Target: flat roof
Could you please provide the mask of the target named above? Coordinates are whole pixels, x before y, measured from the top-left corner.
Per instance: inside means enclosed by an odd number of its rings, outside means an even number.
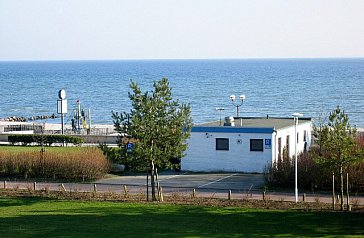
[[[267,128],[282,129],[288,127],[294,126],[294,121],[292,117],[290,118],[267,117],[266,117],[234,117],[234,123],[235,125],[232,127],[238,128]],[[216,121],[195,125],[193,126],[195,127],[231,127],[233,126],[224,126],[225,121],[223,119],[220,126],[220,121]],[[299,118],[298,123],[300,124],[304,124],[310,122],[311,122],[311,118]]]

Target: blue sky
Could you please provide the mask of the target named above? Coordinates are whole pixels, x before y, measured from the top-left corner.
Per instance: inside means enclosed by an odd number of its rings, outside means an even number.
[[[220,58],[273,58],[364,57],[364,0],[358,0],[102,0],[0,0],[0,60],[50,60],[107,59],[197,59]]]

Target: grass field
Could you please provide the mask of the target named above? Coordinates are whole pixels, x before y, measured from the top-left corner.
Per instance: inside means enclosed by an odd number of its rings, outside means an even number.
[[[29,152],[34,151],[38,152],[40,151],[42,147],[38,146],[15,146],[3,145],[1,146],[0,147],[0,151],[9,152]],[[89,148],[87,147],[74,147],[76,146],[64,147],[53,146],[49,147],[44,147],[46,151],[56,151],[61,153],[64,152],[74,151],[81,150],[86,150]]]
[[[263,210],[240,208],[232,208],[151,204],[141,204],[102,202],[68,201],[60,201],[35,198],[0,198],[0,237],[131,237],[250,237],[273,236],[298,237],[346,236],[361,237],[364,233],[364,213],[314,212]]]

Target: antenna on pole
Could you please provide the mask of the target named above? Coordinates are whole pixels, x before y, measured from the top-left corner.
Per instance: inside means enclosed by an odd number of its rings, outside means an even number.
[[[221,111],[226,110],[222,107],[218,107],[217,109],[216,107],[216,111],[219,111],[220,117],[220,127],[222,124]]]

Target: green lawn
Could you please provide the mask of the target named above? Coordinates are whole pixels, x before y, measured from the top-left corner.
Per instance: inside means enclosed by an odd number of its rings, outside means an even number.
[[[41,147],[39,146],[13,146],[3,145],[1,146],[0,147],[0,151],[9,152],[20,152],[35,151],[39,152],[41,149]],[[89,147],[77,147],[73,146],[67,147],[62,147],[53,146],[49,147],[44,147],[46,151],[68,152],[70,151],[81,150],[85,150]]]
[[[280,236],[290,237],[305,236],[309,237],[326,236],[359,236],[364,235],[364,213],[313,212],[260,210],[241,208],[225,208],[155,204],[140,204],[101,202],[59,201],[36,198],[0,198],[0,237],[131,237],[243,237]]]

